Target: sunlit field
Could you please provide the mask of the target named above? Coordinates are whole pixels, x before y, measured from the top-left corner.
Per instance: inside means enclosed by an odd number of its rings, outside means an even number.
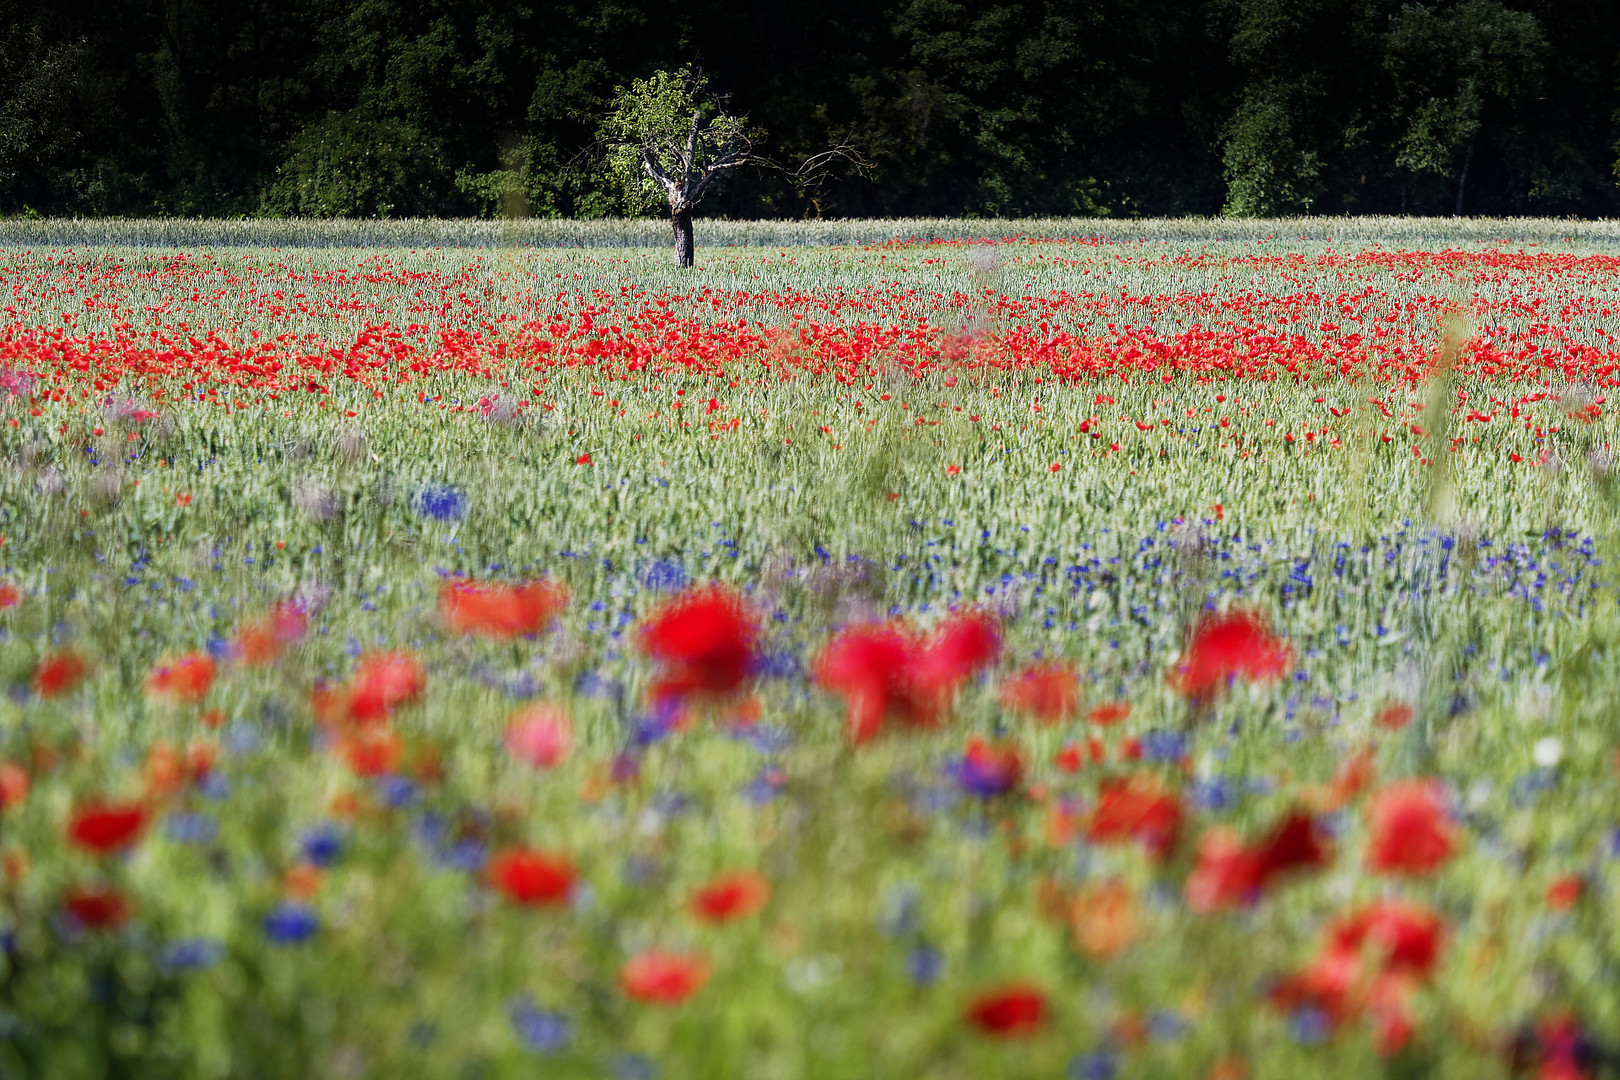
[[[674,270],[660,223],[0,222],[0,1077],[1071,1077],[1590,1077],[1620,1067],[1620,761],[1614,396],[1620,374],[1620,226],[1547,221],[698,223],[698,268]]]

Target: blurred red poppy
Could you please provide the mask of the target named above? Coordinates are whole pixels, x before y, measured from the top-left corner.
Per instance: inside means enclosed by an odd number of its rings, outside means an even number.
[[[1319,868],[1329,861],[1329,844],[1315,818],[1296,808],[1255,845],[1245,845],[1233,830],[1217,827],[1209,830],[1200,838],[1197,864],[1186,885],[1187,906],[1197,912],[1208,912],[1220,908],[1254,903],[1279,876],[1292,870]]]
[[[25,769],[13,762],[0,760],[0,812],[20,804],[28,795],[31,785],[29,775]]]
[[[118,926],[127,919],[130,911],[128,902],[116,891],[108,887],[71,889],[63,898],[63,909],[84,928],[106,929]]]
[[[968,793],[982,797],[1002,796],[1015,789],[1022,780],[1024,768],[1022,759],[1016,747],[1008,744],[993,744],[978,735],[969,740],[963,759],[957,764],[955,772],[958,784]]]
[[[1107,703],[1093,707],[1088,714],[1088,719],[1090,723],[1100,726],[1111,726],[1129,717],[1132,707],[1127,703]]]
[[[359,777],[374,777],[392,775],[398,772],[404,749],[402,740],[393,731],[385,729],[372,729],[346,733],[335,745],[335,749],[349,770]]]
[[[527,906],[559,906],[567,903],[576,879],[576,874],[572,862],[564,856],[553,855],[524,848],[509,848],[494,854],[488,863],[487,876],[492,886],[516,903]]]
[[[1002,685],[1001,700],[1009,708],[1048,723],[1056,723],[1070,718],[1078,706],[1080,695],[1079,678],[1071,666],[1055,663],[1043,663],[1029,666],[1014,675]]]
[[[65,694],[72,690],[88,673],[88,665],[79,655],[70,651],[64,651],[42,659],[36,667],[33,677],[33,688],[41,698],[52,698]]]
[[[465,581],[447,581],[441,587],[439,595],[439,612],[448,630],[457,634],[474,634],[501,639],[542,633],[567,604],[567,587],[543,579],[515,585],[493,583],[477,584]]]
[[[567,758],[573,743],[573,730],[567,713],[557,704],[539,703],[527,706],[512,715],[507,724],[504,740],[505,749],[513,759],[537,769],[553,768]]]
[[[714,878],[693,893],[690,903],[691,912],[699,919],[718,923],[747,917],[760,911],[768,901],[771,891],[769,880],[754,872],[741,871],[725,874]]]
[[[984,1033],[1001,1038],[1018,1038],[1032,1036],[1043,1026],[1048,1008],[1047,997],[1040,988],[1027,984],[1014,984],[978,995],[964,1011],[964,1019]]]
[[[75,812],[69,826],[69,836],[76,845],[98,854],[107,854],[120,850],[133,842],[146,825],[148,812],[138,803],[98,803],[84,806]]]
[[[677,1005],[694,994],[707,982],[710,972],[709,964],[698,954],[668,952],[658,949],[648,949],[629,959],[621,968],[619,980],[623,991],[634,999],[660,1005]]]
[[[267,616],[244,625],[238,630],[232,645],[232,654],[238,661],[251,665],[267,664],[278,658],[286,647],[302,639],[308,631],[308,615],[302,608],[292,604],[280,604]]]
[[[857,744],[877,736],[885,718],[892,717],[909,727],[935,727],[958,685],[999,656],[1001,634],[989,615],[975,611],[951,614],[927,642],[920,641],[906,628],[897,624],[871,624],[847,629],[831,640],[814,663],[815,677],[820,685],[846,699],[848,737]]]
[[[169,663],[156,668],[147,678],[146,690],[151,696],[179,704],[192,704],[200,701],[207,695],[216,674],[215,661],[207,653],[194,652],[184,655]]]
[[[1417,779],[1392,784],[1373,794],[1367,810],[1367,823],[1370,836],[1365,862],[1372,869],[1383,873],[1424,874],[1432,872],[1449,859],[1457,847],[1457,834],[1445,807],[1443,789],[1436,781]]]
[[[19,588],[11,583],[0,584],[0,611],[16,606],[21,602],[22,594]]]
[[[1170,678],[1178,692],[1196,701],[1206,701],[1237,676],[1256,681],[1270,680],[1285,673],[1292,664],[1292,651],[1286,642],[1272,636],[1265,620],[1255,613],[1234,612],[1223,615],[1211,615],[1201,618],[1192,631],[1184,659]]]
[[[1446,936],[1442,918],[1425,907],[1398,901],[1381,901],[1329,923],[1322,952],[1307,968],[1276,983],[1269,995],[1273,1003],[1285,1009],[1316,1008],[1334,1027],[1365,1013],[1372,1021],[1377,1050],[1386,1055],[1398,1051],[1410,1038],[1415,1028],[1409,1002],[1419,985],[1431,978]]]
[[[679,701],[695,695],[728,695],[741,690],[748,678],[755,658],[757,629],[740,596],[724,586],[715,586],[683,592],[649,617],[638,629],[640,649],[665,667],[651,687],[654,701]]]
[[[1409,704],[1397,703],[1388,706],[1381,711],[1375,719],[1375,725],[1382,729],[1394,731],[1400,730],[1407,726],[1413,718],[1414,710]]]
[[[397,708],[415,701],[425,690],[425,677],[421,667],[414,657],[403,653],[375,653],[360,657],[351,683],[343,687],[317,689],[312,696],[312,704],[317,720],[325,724],[371,724],[387,720]]]
[[[1088,828],[1088,836],[1096,843],[1137,841],[1158,857],[1166,857],[1179,839],[1183,813],[1179,798],[1167,790],[1160,779],[1148,774],[1138,774],[1128,778],[1104,780],[1099,786],[1099,799]]]

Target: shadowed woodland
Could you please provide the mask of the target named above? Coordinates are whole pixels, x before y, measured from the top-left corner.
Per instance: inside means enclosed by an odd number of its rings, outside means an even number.
[[[697,66],[733,110],[764,131],[763,150],[787,161],[839,144],[856,148],[872,168],[831,173],[811,191],[764,172],[733,176],[704,203],[704,213],[737,217],[1377,213],[1612,216],[1620,212],[1620,25],[1611,0],[1059,0],[1049,2],[788,0],[781,3],[491,0],[0,0],[0,213],[53,215],[464,216],[610,216],[644,212],[622,200],[595,144],[614,89],[659,69]]]

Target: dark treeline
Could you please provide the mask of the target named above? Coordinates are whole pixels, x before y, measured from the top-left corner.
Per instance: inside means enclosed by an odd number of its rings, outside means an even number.
[[[693,65],[767,132],[764,149],[788,164],[837,143],[855,147],[871,165],[865,175],[835,174],[816,190],[797,190],[769,170],[732,181],[705,209],[734,216],[1402,213],[1620,215],[1620,12],[1614,0],[686,0],[0,0],[0,214],[495,216],[504,213],[599,216],[622,209],[590,149],[613,88],[657,69]]]

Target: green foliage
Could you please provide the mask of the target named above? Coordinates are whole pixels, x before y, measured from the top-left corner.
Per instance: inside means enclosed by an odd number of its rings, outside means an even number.
[[[403,121],[353,112],[332,114],[303,130],[293,141],[290,154],[267,193],[262,210],[271,214],[314,217],[364,217],[415,216],[430,212],[443,168],[441,152]],[[474,191],[502,190],[486,181],[481,190],[473,179]]]
[[[1323,212],[1450,212],[1467,163],[1468,211],[1620,215],[1614,156],[1620,144],[1620,29],[1611,0],[904,0],[779,0],[768,9],[740,0],[697,0],[680,6],[633,0],[172,0],[157,5],[111,0],[0,0],[0,211],[75,215],[418,214],[576,216],[650,212],[662,199],[621,155],[613,169],[590,154],[603,121],[637,79],[701,61],[715,93],[771,132],[773,156],[794,163],[834,146],[851,146],[872,166],[807,188],[765,169],[707,193],[708,206],[728,217],[1263,213],[1266,207]],[[376,174],[332,178],[333,167]]]
[[[716,171],[747,155],[755,140],[763,134],[744,117],[727,114],[702,73],[685,68],[675,72],[661,71],[615,90],[612,106],[597,135],[607,147],[607,169],[629,208],[642,211],[665,203],[674,206],[679,196],[668,186],[668,180],[682,188],[701,184]]]
[[[1323,190],[1320,159],[1313,149],[1302,147],[1294,129],[1293,116],[1277,87],[1264,87],[1242,104],[1227,129],[1224,162],[1228,191],[1223,213],[1239,217],[1275,217],[1307,213],[1320,201]]]

